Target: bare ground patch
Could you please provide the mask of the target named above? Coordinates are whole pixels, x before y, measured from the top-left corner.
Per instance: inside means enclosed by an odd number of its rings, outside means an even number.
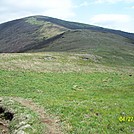
[[[33,100],[28,100],[18,97],[12,97],[10,98],[18,102],[22,105],[28,108],[37,113],[40,117],[41,122],[45,124],[47,129],[47,132],[44,133],[51,134],[62,134],[62,133],[60,129],[59,124],[58,125],[59,120],[56,120],[49,117],[44,110],[44,108],[40,106],[39,106],[32,101]]]

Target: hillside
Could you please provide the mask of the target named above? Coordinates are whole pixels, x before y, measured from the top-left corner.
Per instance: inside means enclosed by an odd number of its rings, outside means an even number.
[[[0,53],[6,52],[4,53],[21,52],[76,52],[80,52],[88,54],[94,57],[99,57],[99,63],[106,64],[112,66],[118,65],[133,66],[134,64],[134,46],[133,41],[134,43],[134,34],[119,31],[115,30],[106,29],[90,25],[73,22],[69,22],[49,17],[41,16],[34,16],[30,17],[24,18],[5,23],[0,25]],[[92,62],[96,62],[96,60],[92,60],[91,56],[86,56],[85,59]]]
[[[1,24],[0,27],[0,103],[0,134],[59,134],[130,134],[134,132],[134,104],[133,106],[134,98],[134,34],[113,30],[103,28],[85,24],[70,22],[43,16],[34,16],[16,20]]]
[[[43,16],[31,16],[33,17],[29,17],[16,20],[1,24],[0,25],[0,52],[25,52],[34,50],[35,51],[74,51],[89,50],[89,51],[93,48],[98,48],[98,46],[109,47],[108,45],[112,46],[114,48],[121,45],[126,49],[127,45],[131,51],[132,48],[133,50],[134,34],[124,32],[120,31],[107,29],[90,25],[73,22],[70,22],[54,18]]]

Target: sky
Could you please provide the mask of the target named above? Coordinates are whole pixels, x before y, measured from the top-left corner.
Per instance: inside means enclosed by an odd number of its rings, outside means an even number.
[[[36,15],[41,15],[53,17],[65,20],[78,22],[99,26],[114,29],[120,30],[128,32],[134,33],[134,0],[20,0],[0,0],[0,23],[6,22],[11,20],[18,19],[24,17]]]

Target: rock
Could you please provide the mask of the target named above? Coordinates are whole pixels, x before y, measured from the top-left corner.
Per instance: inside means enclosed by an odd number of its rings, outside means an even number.
[[[25,129],[29,128],[32,129],[34,129],[30,126],[32,125],[27,124],[22,126],[17,130],[16,129],[14,133],[17,134],[27,134],[25,131]]]
[[[44,60],[49,60],[49,61],[57,59],[55,57],[51,56],[46,56],[45,55]]]
[[[1,103],[3,99],[0,97],[0,101]]]
[[[22,130],[20,130],[15,133],[16,134],[27,134]]]
[[[32,129],[31,125],[27,124],[23,126],[19,128],[19,129],[23,130],[27,128],[31,128]]]

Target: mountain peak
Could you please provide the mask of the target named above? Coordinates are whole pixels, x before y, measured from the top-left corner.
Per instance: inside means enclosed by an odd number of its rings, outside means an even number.
[[[134,39],[134,34],[124,32],[115,30],[107,29],[100,27],[75,22],[71,22],[63,20],[46,16],[37,15],[35,16],[31,16],[24,18],[19,19],[12,21],[6,23],[0,24],[0,52],[23,52],[30,51],[34,50],[38,48],[39,49],[35,51],[73,51],[77,50],[82,51],[88,50],[92,45],[97,45],[102,44],[103,46],[103,42],[108,43],[114,45],[115,42],[119,42],[116,44],[122,44],[126,43],[128,45],[133,45]]]

